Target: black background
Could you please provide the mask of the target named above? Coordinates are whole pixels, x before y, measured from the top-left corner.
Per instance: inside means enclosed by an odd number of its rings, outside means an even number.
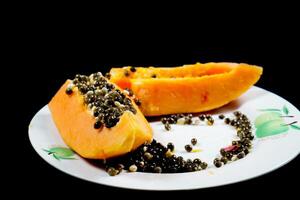
[[[67,31],[61,27],[55,28],[40,25],[44,23],[36,24],[38,28],[33,29],[29,26],[23,26],[24,30],[30,30],[15,38],[18,44],[12,47],[17,54],[7,65],[9,75],[14,81],[10,81],[10,87],[7,88],[12,96],[5,96],[17,105],[10,108],[8,124],[14,127],[7,133],[16,143],[9,151],[14,164],[7,166],[14,171],[14,179],[7,182],[13,187],[32,189],[54,197],[62,193],[68,196],[76,196],[80,194],[92,194],[100,198],[101,193],[108,192],[113,196],[121,192],[140,192],[98,185],[72,177],[61,172],[49,165],[38,156],[31,146],[28,137],[28,124],[36,112],[48,103],[65,79],[71,78],[78,73],[88,74],[96,71],[107,72],[111,67],[128,65],[141,66],[176,66],[189,63],[214,61],[243,62],[263,66],[264,73],[257,85],[283,97],[299,108],[300,102],[298,86],[299,79],[298,66],[299,51],[297,47],[299,43],[295,21],[268,16],[263,19],[242,19],[235,24],[229,24],[230,19],[218,18],[208,26],[195,16],[198,21],[192,23],[188,20],[170,21],[161,21],[162,26],[154,27],[150,20],[146,22],[137,22],[132,27],[125,21],[118,26],[112,22],[105,28],[96,31],[77,27]],[[233,196],[240,192],[246,195],[254,195],[260,192],[267,194],[282,194],[288,192],[292,194],[297,194],[297,184],[291,181],[299,179],[300,156],[286,165],[277,170],[260,177],[239,183],[213,188],[191,191],[200,196],[205,195]],[[278,152],[282,148],[287,147],[278,147]],[[93,24],[99,28],[100,24]],[[136,25],[139,30],[133,29]],[[14,96],[16,89],[18,95]],[[222,19],[221,23],[215,23]],[[293,19],[294,15],[288,16]]]

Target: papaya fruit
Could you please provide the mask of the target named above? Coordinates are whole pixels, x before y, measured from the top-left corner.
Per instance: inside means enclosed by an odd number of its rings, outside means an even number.
[[[100,77],[102,81],[99,86],[99,81],[90,82],[78,81],[78,79],[89,79],[89,77],[77,75],[79,77],[74,81],[68,80],[63,84],[59,90],[48,104],[52,117],[65,143],[80,155],[85,158],[96,159],[106,159],[124,154],[134,150],[144,143],[152,141],[152,130],[149,124],[139,109],[131,99],[118,87],[108,81],[104,77]],[[117,103],[113,98],[119,98]],[[117,106],[120,107],[119,111]]]
[[[236,99],[258,81],[263,71],[262,67],[247,64],[227,63],[207,63],[205,64],[198,63],[191,65],[186,65],[179,67],[134,67],[112,68],[110,72],[110,81],[122,88],[127,88],[133,91],[136,98],[140,100],[141,104],[139,107],[145,116],[154,116],[178,113],[193,113],[207,111],[220,107]]]

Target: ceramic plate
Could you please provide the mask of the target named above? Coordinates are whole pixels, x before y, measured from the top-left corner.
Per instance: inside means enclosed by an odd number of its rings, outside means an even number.
[[[253,87],[235,101],[221,108],[211,112],[215,120],[214,126],[208,126],[204,124],[192,125],[172,125],[171,131],[166,131],[161,122],[150,122],[154,132],[154,138],[165,145],[169,142],[173,142],[175,146],[175,154],[183,156],[185,158],[198,158],[208,163],[208,169],[196,172],[170,174],[136,173],[123,172],[119,175],[112,177],[107,174],[103,169],[76,154],[67,147],[60,136],[54,124],[47,106],[43,107],[34,117],[29,126],[29,136],[32,146],[41,157],[51,165],[66,173],[82,179],[101,184],[118,187],[135,189],[156,190],[172,190],[205,188],[233,183],[259,176],[278,168],[289,162],[299,154],[300,150],[300,114],[299,110],[283,98],[265,90],[257,87]],[[231,163],[227,164],[220,168],[215,168],[212,163],[213,159],[219,155],[219,151],[221,147],[228,146],[236,136],[235,129],[225,124],[217,116],[222,113],[229,117],[232,116],[232,112],[238,110],[247,115],[251,121],[255,135],[251,152],[244,158]],[[197,138],[198,142],[194,148],[198,151],[193,153],[188,153],[184,150],[184,146],[190,142],[191,138]]]

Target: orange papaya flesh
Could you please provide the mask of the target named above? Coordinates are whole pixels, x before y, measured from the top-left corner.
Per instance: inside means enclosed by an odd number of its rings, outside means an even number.
[[[66,144],[84,158],[97,159],[105,159],[125,154],[136,149],[137,147],[146,142],[150,142],[152,139],[152,130],[149,124],[137,106],[132,101],[132,104],[137,111],[135,115],[129,111],[124,112],[115,126],[110,128],[103,126],[96,130],[93,125],[94,125],[96,121],[90,110],[84,102],[83,96],[79,91],[77,87],[75,87],[70,95],[66,94],[66,90],[71,81],[67,80],[48,104],[52,117],[59,132]]]
[[[258,81],[263,71],[262,67],[247,64],[227,63],[207,63],[205,64],[197,63],[193,65],[185,65],[181,67],[159,68],[152,67],[146,68],[140,67],[136,67],[134,72],[130,71],[130,67],[116,68],[112,68],[110,72],[111,77],[110,81],[116,84],[122,88],[128,88],[132,90],[134,94],[141,102],[140,108],[145,116],[154,116],[178,113],[193,113],[207,111],[220,107],[236,99]]]

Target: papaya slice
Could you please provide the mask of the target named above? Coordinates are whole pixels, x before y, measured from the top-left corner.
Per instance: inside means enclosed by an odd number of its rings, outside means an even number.
[[[59,132],[66,144],[83,157],[93,159],[106,159],[124,154],[134,150],[145,142],[150,142],[152,139],[152,131],[150,126],[145,118],[139,109],[132,100],[122,92],[120,88],[108,82],[109,86],[115,88],[110,90],[111,89],[104,88],[104,92],[108,96],[111,94],[117,94],[111,91],[118,91],[118,94],[123,94],[123,101],[127,100],[127,105],[131,105],[130,109],[123,109],[122,114],[118,117],[118,121],[112,121],[115,122],[109,125],[111,118],[109,111],[102,116],[102,122],[99,118],[101,112],[95,110],[95,106],[91,106],[100,102],[104,97],[100,95],[96,96],[99,87],[95,87],[96,91],[83,91],[86,90],[85,85],[74,85],[74,81],[67,80],[52,99],[48,105],[53,119],[59,131]],[[104,104],[99,106],[99,109],[111,109],[113,112],[118,110],[114,104],[105,106]],[[93,103],[87,103],[86,97],[93,92],[95,96],[91,95],[89,100],[94,99]],[[95,118],[94,114],[98,112],[99,116]],[[115,105],[122,105],[119,103]],[[106,122],[105,117],[107,117]]]
[[[205,63],[207,64],[196,63],[196,64],[170,68],[161,68],[151,67],[147,68],[139,67],[134,67],[112,68],[110,72],[110,81],[116,84],[122,88],[130,88],[134,94],[141,102],[140,108],[145,116],[153,116],[180,113],[191,113],[207,111],[220,107],[236,99],[258,81],[262,73],[263,69],[257,66],[245,64],[229,63]]]

